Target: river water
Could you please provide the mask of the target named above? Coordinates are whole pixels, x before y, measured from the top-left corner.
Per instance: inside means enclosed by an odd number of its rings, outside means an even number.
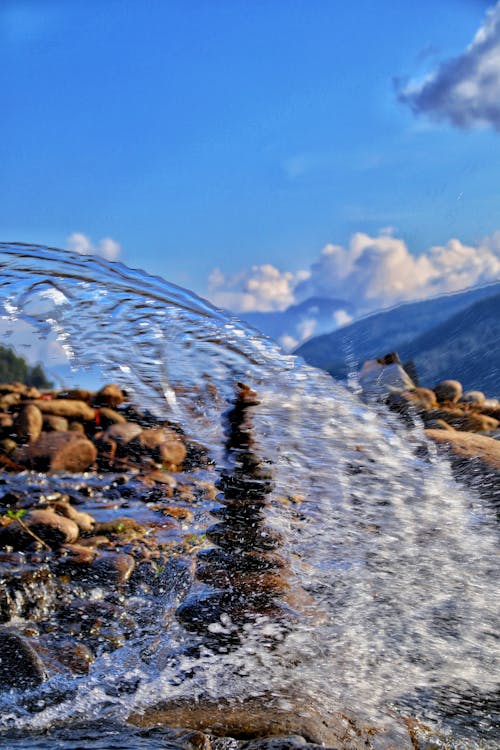
[[[174,660],[144,661],[134,641],[95,662],[88,676],[45,683],[39,709],[30,711],[21,695],[0,695],[0,746],[16,748],[163,747],[173,741],[166,730],[125,729],[121,723],[131,712],[140,711],[167,696],[257,696],[265,689],[283,697],[298,688],[317,706],[342,705],[371,718],[394,712],[414,716],[435,728],[455,748],[498,747],[493,711],[500,664],[497,629],[497,539],[493,508],[454,482],[448,465],[437,457],[418,428],[409,433],[394,417],[362,404],[355,393],[279,349],[268,339],[187,291],[117,263],[41,247],[2,244],[0,248],[0,302],[4,320],[14,327],[23,320],[40,339],[56,335],[82,384],[87,373],[101,372],[103,381],[117,382],[128,390],[135,404],[180,423],[188,436],[204,444],[217,464],[223,463],[221,417],[239,380],[258,391],[261,402],[254,419],[259,452],[272,467],[276,484],[269,513],[270,522],[286,535],[294,575],[311,595],[323,617],[322,625],[299,625],[273,654],[260,646],[261,633],[251,631],[242,647],[229,655],[207,654],[197,665],[195,677],[179,678],[190,671]],[[111,675],[139,687],[114,697],[102,687]],[[183,634],[177,629],[161,634],[161,649],[173,651]],[[69,700],[44,701],[43,696],[68,690]],[[299,510],[279,498],[303,497]],[[86,730],[76,726],[91,717],[93,725]]]

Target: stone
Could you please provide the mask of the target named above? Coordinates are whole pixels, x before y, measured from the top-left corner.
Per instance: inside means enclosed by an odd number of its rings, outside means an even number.
[[[0,399],[0,406],[2,410],[7,410],[11,407],[19,403],[21,399],[21,395],[17,392],[14,392],[3,395]]]
[[[123,415],[116,411],[108,407],[100,407],[96,409],[96,422],[100,428],[104,430],[113,424],[125,424],[127,421]]]
[[[69,432],[60,432],[42,433],[38,440],[25,448],[18,451],[13,455],[13,459],[37,471],[68,472],[78,473],[86,471],[95,461],[97,456],[97,450],[93,443],[80,433],[68,431]]]
[[[438,429],[443,430],[454,431],[455,428],[448,423],[444,420],[440,419],[431,419],[426,421],[426,427],[429,429]]]
[[[437,401],[440,403],[448,402],[457,403],[462,396],[463,391],[461,383],[456,380],[444,380],[437,384],[434,389]]]
[[[265,527],[258,527],[249,528],[244,526],[238,527],[233,527],[221,522],[220,524],[215,524],[208,528],[206,534],[207,538],[215,544],[223,549],[233,551],[239,549],[253,551],[264,551],[272,550],[284,543],[284,540],[281,534],[273,529]]]
[[[481,414],[471,412],[465,415],[462,429],[471,432],[491,432],[497,429],[500,423],[497,419]]]
[[[0,415],[0,429],[5,430],[10,430],[14,424],[14,420],[11,414],[3,412]]]
[[[57,513],[65,517],[70,519],[76,523],[80,532],[87,533],[91,533],[94,527],[95,519],[88,513],[76,510],[67,500],[59,500],[51,504],[51,508]]]
[[[264,694],[258,697],[242,696],[238,699],[210,698],[166,700],[129,716],[128,721],[133,724],[144,727],[152,726],[183,727],[205,732],[216,737],[229,737],[246,740],[294,735],[304,738],[306,742],[342,750],[412,750],[413,745],[405,727],[394,721],[384,726],[370,725],[357,726],[355,717],[347,716],[344,710],[320,710],[304,697],[288,694],[284,696],[287,707],[273,694]]]
[[[30,402],[38,407],[43,414],[47,414],[64,417],[70,420],[93,421],[95,418],[95,410],[83,401],[66,399],[41,399]]]
[[[58,394],[58,398],[63,398],[65,399],[82,401],[89,404],[94,400],[95,393],[86,389],[79,388],[75,388]]]
[[[23,407],[15,421],[14,426],[18,440],[21,442],[28,442],[32,443],[38,439],[42,430],[43,420],[42,412],[35,405],[30,403]]]
[[[484,393],[476,390],[467,392],[460,397],[460,402],[467,403],[476,406],[481,406],[485,404],[486,398]]]
[[[142,432],[142,428],[139,425],[129,422],[121,424],[113,424],[106,429],[102,436],[102,440],[111,440],[120,446],[127,445]]]
[[[57,643],[57,657],[60,663],[70,669],[72,673],[82,675],[87,674],[92,663],[96,659],[91,650],[83,643],[68,638]]]
[[[104,406],[113,408],[122,404],[126,401],[125,395],[118,385],[114,384],[107,384],[99,390],[95,397],[94,404],[97,406]]]
[[[186,446],[178,434],[173,430],[166,428],[154,428],[144,430],[137,436],[137,443],[140,448],[150,454],[153,459],[166,465],[169,467],[181,465],[186,457]]]
[[[76,432],[81,434],[85,434],[85,430],[83,424],[79,422],[73,421],[69,423],[68,427],[68,431]]]
[[[500,442],[493,438],[472,433],[460,432],[456,431],[450,432],[442,430],[433,430],[427,429],[425,432],[428,438],[429,438],[440,447],[449,451],[458,458],[468,460],[476,460],[482,463],[489,470],[500,471]]]
[[[45,415],[43,419],[43,427],[44,431],[49,432],[53,431],[58,432],[66,432],[69,428],[68,424],[68,420],[64,417],[53,415]],[[81,425],[82,431],[83,433],[83,425]]]
[[[46,680],[47,676],[46,671],[42,662],[35,650],[26,638],[13,629],[1,628],[0,633],[0,687],[4,689],[16,689],[25,690],[35,688]]]
[[[72,520],[63,516],[59,515],[51,510],[35,509],[28,512],[22,519],[27,528],[34,533],[51,547],[74,542],[78,539],[79,531],[77,524]]]
[[[132,556],[124,553],[102,553],[95,558],[86,571],[86,578],[94,584],[112,587],[125,584],[130,577],[135,567],[135,561]]]

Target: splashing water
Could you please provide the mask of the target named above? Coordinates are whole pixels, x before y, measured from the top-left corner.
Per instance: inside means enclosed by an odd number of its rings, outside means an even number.
[[[318,705],[341,705],[372,716],[396,706],[404,713],[440,723],[446,714],[459,747],[486,747],[494,730],[487,710],[472,728],[471,707],[495,692],[500,658],[496,629],[495,529],[490,509],[453,481],[447,464],[437,458],[418,429],[410,433],[389,415],[363,405],[355,394],[281,350],[269,340],[189,292],[116,263],[41,247],[0,244],[0,300],[6,320],[30,323],[42,338],[54,332],[74,366],[82,372],[97,367],[108,378],[128,389],[137,405],[179,422],[189,437],[205,444],[217,462],[222,462],[221,416],[237,382],[242,380],[258,391],[261,403],[254,420],[260,454],[272,463],[277,483],[269,520],[286,534],[295,575],[325,615],[322,626],[298,626],[274,652],[259,648],[259,632],[251,633],[239,650],[225,657],[208,653],[194,677],[179,680],[179,670],[189,674],[190,661],[155,660],[154,666],[144,663],[135,642],[98,660],[87,677],[78,679],[71,704],[59,704],[33,715],[14,710],[5,698],[0,726],[44,727],[69,715],[118,719],[170,695],[256,695],[264,685],[279,696],[297,686]],[[144,678],[135,694],[111,699],[102,687],[111,676]],[[168,636],[170,651],[182,636],[175,627]],[[281,503],[281,497],[303,496],[301,505]]]

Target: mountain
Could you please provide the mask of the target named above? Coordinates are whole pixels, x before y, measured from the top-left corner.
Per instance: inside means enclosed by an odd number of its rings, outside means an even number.
[[[401,348],[400,355],[403,359],[412,359],[415,363],[420,382],[424,385],[432,387],[441,380],[451,378],[460,380],[465,390],[482,390],[489,396],[500,396],[500,293],[473,304],[439,325],[421,335],[405,346]]]
[[[295,352],[310,364],[329,371],[335,378],[346,379],[350,371],[358,369],[365,360],[380,356],[389,351],[397,350],[403,360],[417,356],[419,346],[431,349],[431,339],[417,343],[427,332],[432,337],[440,334],[430,332],[481,300],[493,298],[500,293],[500,282],[491,285],[454,294],[406,304],[368,316],[329,334],[315,337],[302,344]],[[443,377],[455,377],[451,371],[447,370]],[[490,347],[497,342],[490,341]]]
[[[339,325],[343,318],[350,317],[355,313],[353,305],[343,300],[317,297],[312,297],[300,303],[292,305],[283,311],[275,312],[249,312],[239,316],[247,323],[282,344],[285,348],[289,348],[288,342],[293,345],[315,334],[331,331]]]

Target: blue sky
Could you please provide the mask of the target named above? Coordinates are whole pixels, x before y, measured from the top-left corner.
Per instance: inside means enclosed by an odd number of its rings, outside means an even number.
[[[374,275],[368,254],[406,252],[416,257],[455,238],[473,253],[500,255],[500,158],[495,115],[461,117],[419,83],[424,75],[440,75],[440,64],[465,53],[492,3],[469,0],[346,3],[319,0],[0,0],[0,168],[1,172],[0,239],[93,250],[164,277],[237,309],[280,309],[301,294],[315,293],[313,268],[320,272],[333,255],[322,250],[332,245],[347,248],[346,263],[356,264],[356,274],[342,277],[353,293],[370,296],[359,275]],[[474,284],[497,273],[490,257],[479,276],[463,275]],[[366,237],[362,252],[353,250],[353,238]],[[247,291],[256,277],[257,296]],[[261,299],[270,288],[272,303]],[[443,249],[439,268],[446,273]],[[380,295],[372,294],[372,304],[380,304]],[[432,276],[435,291],[442,288]]]

